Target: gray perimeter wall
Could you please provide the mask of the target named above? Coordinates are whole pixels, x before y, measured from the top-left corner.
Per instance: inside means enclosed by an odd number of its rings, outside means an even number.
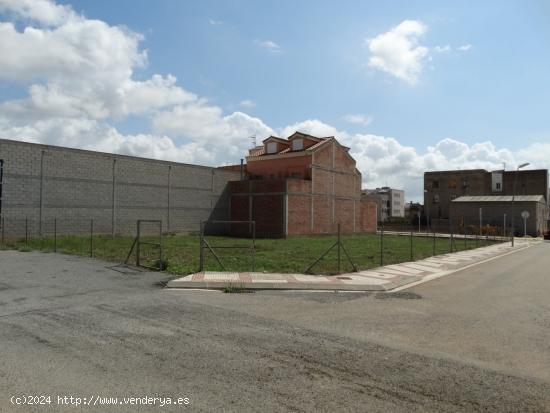
[[[0,159],[4,159],[4,169],[1,213],[3,220],[5,237],[25,235],[25,221],[27,221],[27,230],[30,236],[53,234],[55,224],[59,234],[80,233],[89,233],[92,219],[95,233],[134,234],[137,219],[161,219],[164,232],[190,232],[199,231],[199,221],[210,219],[229,219],[230,214],[227,181],[240,179],[239,173],[208,167],[43,145],[0,139]]]

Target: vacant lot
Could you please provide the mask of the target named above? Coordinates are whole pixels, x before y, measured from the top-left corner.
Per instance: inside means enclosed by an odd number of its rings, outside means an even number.
[[[287,239],[259,239],[255,241],[255,254],[251,250],[253,243],[251,239],[214,236],[205,238],[221,262],[225,270],[234,271],[258,271],[292,273],[302,273],[338,240],[335,236],[304,237]],[[351,259],[360,270],[380,266],[382,251],[384,265],[410,261],[412,247],[412,259],[415,260],[450,252],[451,245],[449,238],[434,238],[430,236],[384,235],[382,243],[381,235],[369,234],[342,236],[342,242]],[[130,236],[112,236],[99,235],[93,236],[59,236],[55,239],[51,237],[7,242],[0,247],[8,249],[52,251],[87,256],[92,256],[115,262],[121,262],[125,260],[131,249],[134,239]],[[199,235],[167,235],[162,238],[163,257],[168,263],[167,271],[176,274],[186,274],[196,272],[199,267]],[[331,274],[337,272],[338,250],[334,247],[310,272],[318,274]],[[451,248],[456,251],[484,246],[492,242],[487,240],[463,239],[455,239]],[[142,263],[153,265],[159,257],[158,248],[153,245],[142,245],[140,255]],[[222,270],[212,252],[206,248],[205,253],[205,269],[212,271]],[[340,250],[342,271],[351,271],[352,267],[344,250]],[[158,237],[145,237],[145,241],[158,242]],[[135,262],[135,251],[130,258],[131,262]]]

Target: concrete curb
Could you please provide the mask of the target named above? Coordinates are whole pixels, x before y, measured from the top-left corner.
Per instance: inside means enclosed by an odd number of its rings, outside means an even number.
[[[189,288],[196,289],[222,289],[231,285],[236,287],[253,290],[303,290],[358,291],[385,291],[396,288],[414,282],[421,280],[422,277],[414,276],[410,276],[389,282],[383,285],[377,284],[349,284],[325,282],[321,283],[317,283],[295,282],[289,283],[249,282],[244,282],[238,281],[234,282],[226,281],[184,281],[180,279],[169,281],[166,286],[168,288],[176,288],[185,289]]]
[[[408,268],[409,274],[397,275],[383,284],[378,283],[368,284],[368,275],[360,282],[353,283],[353,281],[348,283],[340,281],[341,277],[358,275],[357,273],[343,274],[336,276],[319,276],[326,281],[273,281],[265,280],[251,281],[250,277],[246,280],[223,280],[185,279],[189,276],[172,280],[167,283],[166,288],[175,289],[204,289],[219,290],[232,286],[249,290],[306,290],[329,291],[365,291],[396,292],[419,285],[492,260],[521,251],[536,244],[529,242],[521,246],[517,246],[513,249],[500,252],[496,255],[485,258],[481,258],[462,263],[449,263],[439,271],[430,273],[419,274],[414,268]],[[369,269],[364,272],[372,271],[381,273],[393,270],[393,266],[412,264],[422,265],[423,260],[419,260]],[[426,258],[426,260],[440,259],[445,260],[453,260],[455,254],[444,254],[440,256]],[[276,274],[283,277],[288,276],[292,277],[292,274]],[[402,272],[407,270],[401,268]]]

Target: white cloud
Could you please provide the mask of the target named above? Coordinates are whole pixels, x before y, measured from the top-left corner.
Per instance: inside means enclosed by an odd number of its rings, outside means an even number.
[[[69,6],[59,5],[47,0],[0,0],[0,12],[10,12],[20,17],[31,19],[47,25],[56,25],[64,22],[71,18],[76,18],[75,14]]]
[[[451,51],[451,47],[450,45],[447,45],[443,46],[435,46],[432,50],[438,53],[443,53]]]
[[[255,43],[257,44],[261,47],[272,53],[280,53],[282,50],[280,46],[275,42],[271,40],[266,40],[262,41],[260,40],[256,40]]]
[[[421,200],[423,195],[423,172],[430,170],[471,169],[483,168],[489,170],[502,169],[504,161],[508,169],[515,168],[520,162],[530,162],[532,168],[550,168],[550,143],[535,143],[514,153],[507,148],[499,148],[489,141],[469,145],[456,139],[447,138],[440,141],[434,146],[430,146],[421,151],[401,143],[395,138],[362,133],[353,134],[339,130],[318,120],[311,119],[283,128],[280,132],[280,136],[287,136],[297,130],[317,136],[336,136],[340,142],[351,148],[350,153],[356,159],[358,169],[363,173],[363,187],[376,187],[386,185],[406,189],[406,199]]]
[[[212,165],[235,162],[245,155],[250,145],[249,137],[254,134],[260,140],[276,132],[260,119],[239,111],[227,114],[219,107],[179,86],[174,76],[156,74],[145,80],[134,79],[134,71],[147,64],[147,54],[138,47],[143,36],[125,29],[77,15],[68,7],[41,0],[32,3],[28,0],[15,2],[0,0],[0,8],[43,25],[38,27],[28,26],[19,32],[13,23],[0,23],[0,80],[26,85],[29,94],[21,99],[4,101],[0,106],[0,137],[6,138],[193,163]],[[443,139],[434,146],[419,150],[400,143],[396,138],[366,134],[351,134],[313,118],[278,129],[278,135],[285,137],[298,130],[318,136],[335,136],[350,149],[363,175],[364,186],[374,187],[386,184],[406,189],[408,198],[419,199],[422,193],[422,175],[425,170],[460,168],[501,168],[504,161],[511,168],[518,162],[531,162],[532,167],[550,167],[550,143],[534,143],[513,153],[490,142],[467,144],[454,139]],[[152,133],[125,135],[112,126],[112,119],[123,119],[129,115],[141,116],[151,121]],[[393,30],[398,37],[408,33],[422,34],[424,29],[412,21]],[[353,123],[367,124],[370,119],[367,115],[353,114],[344,118]],[[415,73],[409,68],[402,73]]]
[[[147,64],[147,53],[138,47],[143,36],[122,27],[110,26],[100,20],[91,20],[76,14],[67,6],[60,6],[44,0],[16,2],[1,0],[3,9],[34,21],[37,10],[44,10],[42,17],[52,24],[47,27],[35,27],[29,25],[19,32],[13,22],[0,22],[0,54],[2,58],[0,74],[0,80],[17,82],[28,86],[28,97],[0,104],[0,114],[36,119],[42,117],[60,116],[67,117],[89,117],[95,119],[120,118],[130,114],[141,114],[165,107],[196,100],[196,96],[177,86],[175,77],[156,75],[140,82],[132,77],[135,70]]]
[[[373,120],[373,117],[368,115],[358,114],[348,114],[343,117],[343,120],[350,123],[364,125],[362,126],[367,126],[371,124]]]
[[[367,39],[370,55],[368,65],[375,68],[386,72],[413,85],[417,83],[418,77],[422,70],[424,61],[429,53],[429,49],[418,44],[418,39],[426,33],[426,27],[422,22],[414,20],[405,20],[388,31],[370,39]]]
[[[183,138],[187,141],[195,142],[213,155],[213,159],[220,163],[229,160],[235,161],[246,155],[250,143],[249,136],[254,135],[261,137],[266,137],[273,133],[273,130],[263,123],[260,119],[252,117],[242,112],[236,112],[224,116],[220,107],[208,105],[205,101],[190,105],[179,105],[168,111],[159,112],[153,119],[153,130],[158,134],[167,134],[171,136]]]
[[[209,24],[213,26],[218,26],[223,24],[223,21],[219,20],[216,20],[211,18],[209,19],[208,20]]]
[[[242,101],[238,104],[242,107],[247,108],[253,108],[257,105],[256,104],[254,101],[247,99]]]
[[[455,51],[465,52],[471,49],[473,45],[469,44],[464,44],[466,45],[462,45],[455,48],[450,46],[451,45],[440,46],[436,46],[431,49],[433,51],[439,53],[451,52],[457,50]]]
[[[263,134],[272,131],[259,120],[240,112],[224,115],[220,108],[209,104],[203,99],[177,85],[175,76],[156,74],[146,80],[137,80],[133,77],[135,70],[147,65],[147,53],[138,46],[144,37],[125,28],[114,26],[76,14],[69,6],[60,6],[44,0],[14,2],[6,0],[0,0],[1,10],[23,20],[26,25],[20,32],[13,22],[0,22],[0,49],[1,61],[0,80],[27,85],[28,94],[25,98],[0,102],[0,136],[4,137],[84,148],[127,153],[185,161],[201,162],[215,165],[230,159],[237,161],[247,150],[247,137],[254,133]],[[124,119],[127,115],[150,116],[156,134],[122,135],[109,122],[115,119]],[[175,140],[162,133],[169,130]]]

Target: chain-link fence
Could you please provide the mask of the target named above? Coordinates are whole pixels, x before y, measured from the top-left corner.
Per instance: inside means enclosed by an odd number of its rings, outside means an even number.
[[[167,233],[162,221],[146,222],[141,228],[139,253],[136,251],[137,221],[119,223],[133,229],[129,234],[112,234],[109,223],[85,218],[73,219],[69,226],[62,218],[45,218],[40,225],[36,220],[24,217],[11,220],[5,217],[0,220],[0,248],[65,253],[97,258],[118,263],[125,262],[163,269],[175,274],[187,274],[199,271],[236,271],[243,272],[337,274],[426,258],[431,256],[467,250],[508,241],[510,232],[495,226],[475,226],[458,219],[450,226],[451,230],[446,233],[430,230],[413,225],[381,226],[376,234],[346,234],[338,231],[338,225],[334,225],[334,234],[297,237],[282,239],[255,238],[256,229],[254,221],[230,222],[226,221],[204,222],[201,236],[201,222],[196,222],[197,232]]]

